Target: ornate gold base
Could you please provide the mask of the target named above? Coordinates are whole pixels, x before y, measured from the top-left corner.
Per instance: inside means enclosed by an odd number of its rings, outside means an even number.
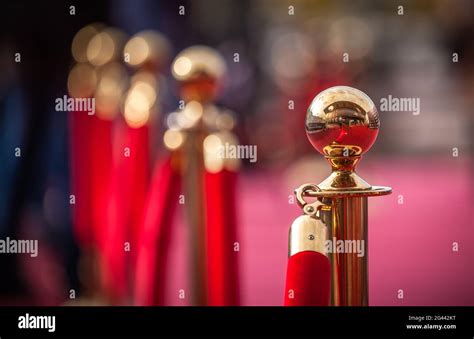
[[[372,186],[369,184],[354,172],[350,171],[344,171],[336,170],[331,173],[332,174],[317,186],[324,191],[334,191],[357,190],[357,191],[364,190],[369,190]]]

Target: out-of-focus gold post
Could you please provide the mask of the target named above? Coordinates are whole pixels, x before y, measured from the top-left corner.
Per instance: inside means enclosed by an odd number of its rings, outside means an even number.
[[[221,79],[225,72],[225,64],[221,56],[213,49],[203,46],[194,46],[181,51],[173,62],[172,71],[173,75],[180,85],[180,96],[186,103],[184,109],[180,112],[182,119],[180,119],[186,134],[183,150],[182,171],[184,177],[185,203],[187,218],[190,227],[193,288],[193,305],[207,305],[207,291],[206,242],[204,195],[204,165],[203,142],[208,133],[203,120],[204,112],[207,106],[216,96]]]
[[[366,94],[354,88],[339,86],[327,89],[316,96],[308,109],[305,126],[308,137],[314,148],[324,155],[332,167],[332,174],[317,186],[319,190],[304,193],[308,196],[318,197],[327,208],[321,209],[320,218],[327,226],[331,249],[328,254],[331,261],[332,277],[331,304],[335,306],[368,306],[368,260],[367,197],[391,194],[391,187],[371,186],[355,173],[355,168],[362,155],[370,149],[376,139],[380,124],[378,114],[373,102]]]
[[[186,215],[189,225],[190,223],[191,239],[190,243],[193,261],[192,266],[194,293],[194,304],[202,306],[206,304],[207,300],[206,283],[206,254],[205,231],[204,198],[203,180],[204,174],[203,151],[202,147],[203,143],[203,132],[199,129],[188,131],[184,147],[185,161],[184,176],[183,180],[184,184],[185,196]]]

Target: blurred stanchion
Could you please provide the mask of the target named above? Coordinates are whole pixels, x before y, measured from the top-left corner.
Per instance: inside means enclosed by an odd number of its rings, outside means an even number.
[[[235,305],[239,304],[237,254],[234,250],[236,239],[236,204],[235,197],[236,171],[239,165],[239,159],[226,159],[221,147],[237,144],[237,140],[231,131],[235,123],[233,116],[227,112],[223,112],[212,104],[218,92],[226,68],[222,57],[215,51],[207,47],[195,46],[181,52],[174,60],[172,70],[174,76],[179,82],[183,107],[180,111],[170,113],[167,119],[168,130],[164,133],[164,143],[170,154],[167,159],[157,164],[145,206],[137,263],[134,298],[137,305],[166,305],[165,294],[167,278],[167,266],[169,259],[169,245],[172,229],[174,211],[178,202],[178,193],[183,183],[185,212],[190,229],[190,259],[193,305]]]
[[[125,145],[129,148],[131,153],[128,161],[129,177],[126,181],[129,214],[128,218],[129,222],[128,236],[132,250],[130,254],[128,263],[131,292],[134,304],[149,304],[150,298],[146,292],[152,292],[146,287],[152,284],[150,276],[154,271],[155,249],[152,239],[156,239],[155,231],[160,231],[162,222],[166,222],[169,211],[165,198],[160,199],[160,194],[164,192],[166,198],[171,193],[175,182],[171,171],[167,171],[166,162],[163,169],[157,165],[151,183],[149,178],[150,126],[156,117],[159,110],[159,78],[169,58],[170,45],[166,38],[158,32],[150,31],[144,31],[136,34],[128,41],[124,48],[125,61],[132,67],[135,73],[132,78],[131,85],[125,100],[124,112],[126,135]],[[171,192],[165,188],[170,187]]]
[[[114,168],[113,149],[114,120],[118,117],[120,110],[120,105],[127,82],[127,76],[124,68],[118,61],[120,48],[124,40],[124,34],[117,29],[105,27],[101,24],[93,24],[85,27],[77,33],[73,40],[71,50],[74,58],[78,63],[71,71],[68,81],[68,85],[71,95],[81,100],[92,99],[93,103],[91,107],[92,111],[74,113],[81,121],[74,121],[71,125],[72,134],[76,139],[74,130],[81,129],[78,147],[72,148],[72,159],[80,158],[79,169],[82,177],[88,177],[80,182],[78,192],[87,191],[87,195],[80,198],[80,206],[86,205],[88,209],[80,208],[76,216],[80,220],[87,218],[87,236],[90,240],[89,249],[83,252],[87,259],[84,266],[81,270],[81,275],[86,274],[86,286],[91,285],[93,292],[90,296],[98,302],[109,302],[108,298],[114,293],[106,292],[119,284],[109,284],[111,279],[109,258],[111,257],[109,237],[110,223],[109,215],[110,207],[111,178]],[[83,81],[95,84],[87,94],[73,95],[71,89]]]
[[[75,234],[79,242],[81,252],[79,268],[79,277],[84,288],[84,297],[94,299],[100,295],[99,270],[99,262],[97,248],[97,236],[94,225],[94,210],[93,201],[95,192],[93,192],[93,158],[90,152],[93,147],[93,140],[90,136],[93,125],[92,120],[93,116],[88,112],[76,110],[69,115],[70,143],[70,159],[72,170],[71,195],[73,210],[73,223]],[[68,91],[72,98],[83,100],[92,100],[97,87],[98,79],[96,68],[87,62],[87,46],[92,37],[99,32],[99,25],[90,25],[85,27],[76,34],[72,44],[72,53],[77,63],[71,70],[68,77]]]
[[[115,187],[115,179],[121,175],[117,168],[117,161],[114,155],[116,151],[115,138],[115,122],[120,115],[122,99],[128,84],[128,76],[124,67],[119,61],[121,57],[120,52],[125,40],[125,34],[114,28],[105,27],[92,36],[87,45],[86,55],[88,62],[96,67],[98,74],[98,85],[95,92],[96,114],[91,118],[90,149],[93,181],[92,182],[93,193],[92,200],[94,229],[97,236],[96,245],[98,249],[100,261],[101,296],[109,303],[116,303],[126,294],[126,280],[123,273],[125,269],[120,260],[123,256],[123,244],[120,251],[117,245],[118,235],[123,227],[123,220],[117,211],[122,211],[120,194]]]
[[[134,35],[126,45],[125,36],[121,31],[97,23],[83,28],[74,37],[71,50],[74,58],[78,63],[71,71],[68,80],[68,86],[71,96],[83,100],[92,98],[94,104],[91,112],[73,112],[71,116],[71,162],[73,167],[74,215],[75,233],[81,245],[83,256],[80,275],[86,287],[87,296],[107,303],[118,304],[128,304],[132,293],[133,275],[144,204],[149,182],[150,126],[158,110],[158,78],[168,57],[170,48],[166,38],[156,32],[148,31]],[[131,78],[121,59],[132,68],[134,74]]]
[[[160,109],[159,95],[161,90],[159,80],[169,60],[171,48],[167,38],[157,32],[147,30],[136,34],[129,39],[124,48],[124,55],[125,61],[132,69],[134,73],[131,79],[131,85],[125,100],[124,113],[128,138],[127,142],[131,150],[130,163],[134,165],[130,175],[132,181],[131,204],[130,239],[131,245],[134,249],[131,253],[133,266],[137,249],[145,198],[148,190],[149,178],[150,128],[157,119]]]
[[[238,280],[236,254],[233,245],[236,239],[235,186],[235,159],[227,160],[222,147],[237,144],[236,138],[230,131],[235,123],[230,115],[222,113],[213,103],[219,91],[226,69],[225,61],[215,50],[202,46],[193,46],[182,51],[174,60],[172,71],[180,86],[180,96],[186,104],[180,113],[176,113],[176,119],[185,132],[182,167],[183,181],[186,200],[185,208],[191,232],[191,243],[193,294],[195,305],[238,305]]]
[[[114,148],[113,144],[114,134],[114,122],[118,118],[120,111],[120,103],[127,84],[127,75],[123,66],[117,62],[111,62],[102,66],[97,70],[98,76],[98,81],[97,88],[95,92],[96,108],[96,114],[90,117],[91,121],[91,128],[89,134],[92,171],[91,176],[92,197],[91,198],[93,213],[93,224],[94,232],[99,253],[102,255],[107,245],[107,231],[106,226],[108,221],[107,216],[108,200],[111,188],[111,174],[114,168]]]
[[[158,112],[159,103],[158,94],[159,88],[157,78],[162,70],[161,66],[166,60],[169,49],[165,39],[157,33],[149,32],[145,34],[137,34],[128,41],[124,48],[124,60],[132,66],[134,73],[131,79],[129,88],[124,96],[123,105],[123,119],[118,120],[117,151],[116,168],[113,172],[112,186],[110,199],[108,248],[107,253],[108,261],[106,267],[111,273],[108,281],[114,303],[130,303],[133,296],[133,288],[135,268],[135,262],[139,248],[139,236],[142,220],[143,210],[149,183],[150,153],[150,127]],[[138,45],[132,42],[141,39],[143,43]],[[156,39],[166,42],[161,44],[156,43]]]

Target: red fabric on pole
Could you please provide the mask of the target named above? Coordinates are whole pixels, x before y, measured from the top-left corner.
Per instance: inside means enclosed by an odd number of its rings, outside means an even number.
[[[149,126],[143,126],[138,128],[129,128],[128,133],[129,138],[128,142],[131,152],[129,160],[130,164],[129,176],[128,180],[130,196],[128,197],[129,205],[129,237],[132,246],[136,249],[138,244],[138,236],[140,231],[141,223],[149,181],[150,172],[149,155]],[[136,253],[134,250],[132,253]]]
[[[236,207],[236,186],[237,174],[225,169],[217,173],[205,173],[206,220],[208,289],[208,305],[213,306],[231,306],[239,304],[239,292],[238,259],[239,252],[234,250],[234,244],[237,240]]]
[[[150,189],[147,195],[140,234],[136,267],[134,292],[135,304],[145,306],[160,305],[164,305],[166,278],[166,272],[168,260],[169,244],[171,235],[173,216],[177,205],[181,179],[179,171],[173,168],[172,158],[168,158],[164,162],[157,165],[154,171]]]
[[[104,240],[103,284],[112,303],[119,304],[126,300],[131,291],[131,277],[134,270],[134,254],[138,249],[136,238],[143,209],[148,181],[148,164],[149,148],[148,136],[149,130],[147,125],[136,129],[124,125],[120,135],[123,139],[119,142],[122,146],[117,149],[118,155],[113,167],[109,197],[107,204],[107,225]]]
[[[74,234],[79,244],[82,248],[91,246],[93,242],[91,205],[91,168],[89,153],[89,145],[90,141],[89,134],[89,129],[91,116],[88,116],[86,112],[71,112],[69,121],[70,139],[71,186],[71,195],[74,195],[74,204],[72,204],[72,214]]]
[[[290,257],[288,262],[285,291],[284,306],[328,306],[330,298],[330,263],[328,258],[319,252],[311,251],[304,251],[295,254]]]
[[[101,119],[96,116],[91,116],[90,128],[89,132],[91,164],[91,193],[92,222],[94,237],[94,244],[98,247],[99,253],[103,253],[104,239],[106,234],[107,216],[106,214],[107,202],[109,196],[111,176],[113,164],[113,150],[112,145],[113,121]]]

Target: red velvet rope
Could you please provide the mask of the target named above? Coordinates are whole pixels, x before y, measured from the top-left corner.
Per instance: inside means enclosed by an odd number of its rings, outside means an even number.
[[[74,203],[72,206],[72,215],[74,234],[79,244],[82,248],[92,246],[93,240],[91,206],[91,191],[90,178],[91,174],[89,154],[89,146],[90,138],[88,137],[90,121],[90,117],[83,112],[71,112],[69,123],[70,133],[70,150],[71,172],[71,194],[74,195]]]
[[[112,144],[113,122],[109,120],[102,120],[95,116],[90,116],[90,127],[88,139],[90,140],[89,150],[91,158],[90,164],[91,168],[90,172],[91,182],[90,186],[92,192],[91,197],[92,219],[93,232],[94,242],[100,252],[103,253],[103,248],[105,234],[105,226],[107,222],[106,214],[107,202],[110,192],[111,174],[113,166],[113,149]]]
[[[141,230],[139,238],[138,253],[136,264],[136,268],[134,292],[135,304],[147,306],[158,305],[164,305],[165,290],[166,284],[166,274],[173,216],[177,205],[181,178],[177,170],[172,167],[172,163],[170,157],[163,162],[157,165],[154,171],[150,189],[147,196],[145,204]]]
[[[208,299],[208,305],[213,306],[233,306],[239,304],[238,257],[239,252],[234,250],[237,239],[236,234],[236,186],[237,174],[234,172],[223,170],[217,173],[205,172],[206,220],[207,255]]]
[[[132,270],[136,252],[138,248],[136,239],[142,215],[148,181],[149,154],[148,127],[146,126],[137,129],[123,126],[123,139],[118,149],[117,160],[111,174],[110,194],[108,199],[105,219],[106,225],[103,248],[103,284],[107,294],[113,303],[122,303],[130,295]]]
[[[330,266],[329,259],[321,253],[313,251],[304,251],[295,254],[290,257],[288,262],[285,291],[284,306],[328,306],[330,298]]]

